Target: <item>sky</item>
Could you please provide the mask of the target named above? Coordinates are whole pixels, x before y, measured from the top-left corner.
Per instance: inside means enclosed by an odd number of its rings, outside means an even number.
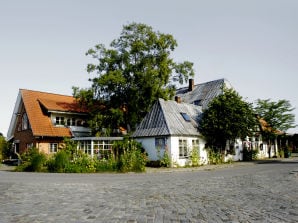
[[[111,41],[119,37],[124,25],[134,22],[149,25],[156,31],[172,35],[177,41],[178,45],[172,55],[175,62],[182,62],[186,60],[194,63],[195,77],[195,84],[223,78],[227,79],[244,100],[252,103],[259,99],[269,99],[276,101],[283,99],[289,100],[292,106],[296,109],[292,112],[296,117],[296,124],[298,119],[298,96],[297,92],[298,76],[298,1],[293,0],[157,0],[27,0],[0,0],[0,102],[1,106],[0,115],[0,132],[6,137],[19,89],[26,89],[68,95],[72,95],[72,87],[88,88],[92,85],[87,79],[91,77],[86,70],[87,64],[97,62],[85,55],[86,51],[100,43],[108,47]],[[298,128],[288,130],[289,133],[298,133]]]

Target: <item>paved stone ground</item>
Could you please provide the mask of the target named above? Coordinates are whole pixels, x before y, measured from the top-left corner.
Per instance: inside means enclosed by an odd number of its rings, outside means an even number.
[[[153,222],[253,222],[298,222],[298,157],[288,159],[249,163],[240,163],[218,166],[207,166],[199,168],[185,169],[148,169],[148,173],[136,174],[132,173],[126,174],[63,174],[41,173],[20,173],[0,170],[0,223],[6,223],[10,222],[17,223],[53,222],[57,223],[104,222],[138,222],[142,223]]]

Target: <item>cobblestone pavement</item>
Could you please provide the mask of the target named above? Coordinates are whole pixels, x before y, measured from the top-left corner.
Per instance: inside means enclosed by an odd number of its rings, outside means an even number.
[[[57,223],[104,222],[184,222],[298,222],[298,158],[289,159],[250,163],[242,163],[215,167],[207,166],[202,168],[166,170],[149,169],[147,173],[137,174],[133,173],[125,174],[63,174],[41,173],[20,173],[0,170],[0,223],[12,222],[16,223],[53,222]]]

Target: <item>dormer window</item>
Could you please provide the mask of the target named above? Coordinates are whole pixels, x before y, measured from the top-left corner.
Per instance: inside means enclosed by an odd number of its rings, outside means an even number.
[[[56,125],[64,125],[65,124],[64,119],[64,117],[56,117],[56,123],[55,121]]]
[[[202,104],[202,100],[196,100],[192,103],[197,106],[201,106]]]
[[[183,111],[181,114],[185,121],[190,122],[191,120],[188,114],[187,113],[183,113]]]
[[[70,118],[68,119],[67,120],[67,126],[75,126],[75,118]]]

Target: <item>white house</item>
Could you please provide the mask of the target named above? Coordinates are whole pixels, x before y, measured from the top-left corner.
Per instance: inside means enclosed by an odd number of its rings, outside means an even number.
[[[153,106],[149,113],[145,117],[135,131],[132,136],[134,138],[139,142],[140,142],[148,154],[150,160],[160,160],[166,151],[170,157],[172,165],[177,166],[184,166],[191,163],[191,151],[196,148],[200,158],[201,165],[207,162],[207,154],[204,149],[205,141],[198,131],[198,121],[201,114],[202,114],[201,107],[195,105],[177,102],[172,100],[166,101],[160,98]]]
[[[208,161],[207,151],[205,149],[206,142],[203,136],[199,133],[198,128],[199,120],[202,114],[202,110],[208,108],[208,104],[217,96],[223,93],[223,87],[232,88],[231,84],[226,79],[221,79],[200,84],[194,85],[193,79],[190,79],[188,87],[184,87],[177,90],[175,100],[166,101],[162,99],[159,99],[142,121],[132,136],[134,138],[142,144],[149,156],[149,160],[160,160],[166,150],[174,166],[184,166],[191,163],[191,150],[197,149],[200,159],[200,164],[206,164]],[[232,142],[227,142],[226,148],[224,152],[224,161],[232,160],[237,161],[243,160],[243,153],[245,147],[249,150],[258,149],[259,153],[256,155],[260,158],[267,158],[269,153],[269,148],[262,140],[261,131],[257,131],[255,136],[244,139],[245,140],[237,139]]]
[[[202,106],[203,111],[208,108],[209,103],[217,96],[223,93],[223,88],[233,88],[230,82],[226,79],[222,78],[222,79],[215,80],[198,84],[195,85],[193,78],[189,80],[189,84],[188,86],[177,89],[175,98],[179,98],[180,102],[182,102]],[[272,157],[277,155],[277,142],[275,142],[270,149],[266,142],[263,141],[262,136],[262,131],[264,131],[264,128],[268,128],[267,123],[263,119],[259,119],[259,126],[256,127],[255,131],[255,135],[242,140],[237,138],[234,142],[227,142],[225,154],[224,159],[225,161],[232,160],[237,161],[243,159],[243,150],[245,147],[249,150],[257,150],[260,152],[257,154],[258,158],[268,158],[270,153]]]

